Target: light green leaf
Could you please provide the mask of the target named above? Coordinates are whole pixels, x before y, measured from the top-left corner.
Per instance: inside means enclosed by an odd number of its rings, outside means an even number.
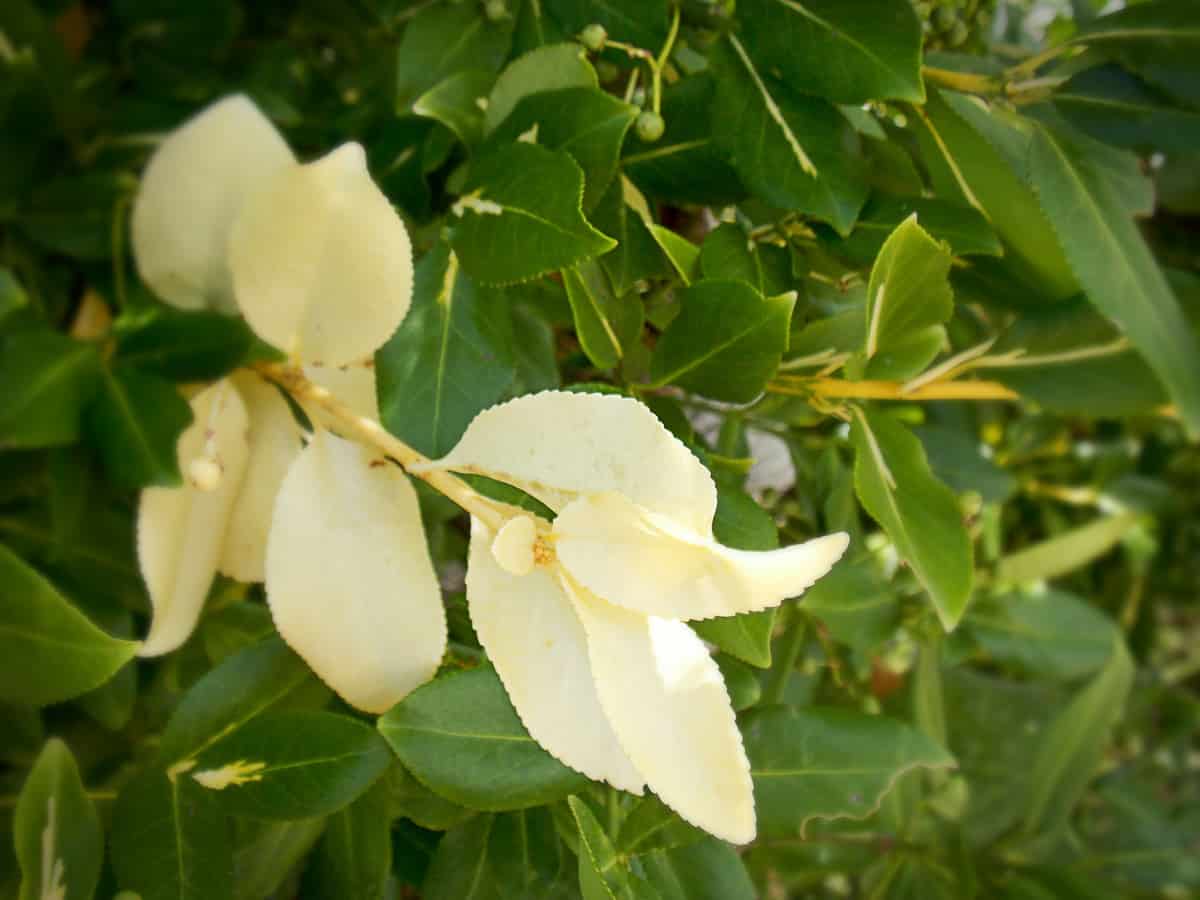
[[[159,751],[164,764],[175,765],[193,759],[219,741],[233,734],[259,715],[282,707],[318,704],[330,694],[299,657],[279,637],[272,637],[237,652],[209,671],[184,694],[163,731]]]
[[[960,495],[968,492],[978,494],[983,501],[989,503],[1002,503],[1014,493],[1017,487],[1017,480],[1014,475],[983,455],[980,443],[972,432],[947,424],[926,424],[914,429],[923,446],[935,476]]]
[[[899,553],[929,593],[944,628],[954,629],[965,609],[971,593],[973,576],[972,547],[955,495],[933,476],[918,438],[888,415],[869,412],[856,407],[851,433],[855,449],[855,485],[860,501],[873,518],[881,524]]]
[[[667,257],[685,285],[689,285],[695,277],[699,258],[699,248],[685,238],[666,227],[650,222],[648,226],[650,233]]]
[[[414,114],[440,122],[454,132],[463,144],[472,148],[482,141],[484,133],[484,110],[487,105],[487,98],[496,79],[494,72],[478,69],[468,69],[454,73],[421,95],[413,104],[412,110]]]
[[[512,40],[513,20],[509,18],[494,22],[487,18],[478,4],[471,3],[449,4],[437,3],[422,9],[407,25],[398,49],[396,73],[397,85],[396,103],[398,111],[406,111],[417,98],[452,75],[465,69],[475,69],[491,72],[497,72],[508,55]]]
[[[761,393],[775,373],[787,345],[790,320],[796,297],[794,292],[766,299],[745,282],[705,279],[679,292],[681,312],[657,343],[651,363],[651,377],[655,386],[674,384],[715,399],[743,403],[751,401]]]
[[[463,195],[455,205],[457,216],[452,243],[466,274],[490,284],[524,281],[611,250],[615,242],[592,227],[582,215],[581,206],[584,184],[582,171],[569,154],[522,142],[510,146],[475,163]]]
[[[1090,683],[1055,718],[1042,736],[1033,764],[1023,831],[1028,835],[1055,831],[1065,825],[1074,808],[1101,761],[1112,729],[1120,717],[1135,676],[1134,664],[1119,633],[1113,633],[1109,661]]]
[[[509,115],[522,99],[536,93],[572,87],[596,88],[599,82],[583,47],[577,43],[571,42],[546,46],[530,51],[512,62],[502,71],[486,103],[484,133],[493,132]]]
[[[1111,187],[1070,154],[1065,144],[1047,129],[1038,128],[1033,140],[1030,162],[1031,177],[1037,188],[1039,202],[1055,229],[1074,270],[1094,306],[1119,325],[1168,388],[1191,435],[1200,435],[1200,344],[1182,313],[1169,284]]]
[[[595,261],[590,260],[562,271],[562,278],[573,313],[576,333],[582,347],[589,358],[599,369],[610,369],[617,365],[625,355],[626,348],[632,346],[640,334],[643,322],[643,307],[637,295],[633,293],[618,297],[613,291],[603,268]]]
[[[122,486],[135,489],[150,486],[174,487],[181,483],[176,447],[178,437],[191,422],[192,412],[187,402],[169,381],[128,368],[119,367],[103,373],[99,391],[86,412],[86,427],[92,441],[98,448],[112,480]]]
[[[776,207],[803,212],[832,224],[840,234],[848,234],[869,192],[858,137],[848,120],[831,104],[819,98],[796,93],[785,83],[773,77],[749,55],[739,38],[731,35],[712,56],[718,77],[715,103],[712,110],[714,133],[718,145],[726,153],[741,179],[756,195]]]
[[[388,784],[382,779],[353,803],[328,818],[323,836],[305,874],[301,895],[319,900],[347,900],[351,898],[382,898],[390,874],[392,854]]]
[[[1108,552],[1139,523],[1139,514],[1135,512],[1124,512],[1100,518],[1085,525],[1074,528],[1002,558],[997,565],[994,577],[997,582],[1010,584],[1052,579],[1079,569]]]
[[[29,302],[27,294],[8,268],[0,267],[0,324],[13,313],[27,306]]]
[[[877,810],[883,798],[901,775],[916,768],[946,768],[955,765],[952,757],[929,738],[907,724],[881,716],[873,716],[849,710],[776,706],[751,713],[743,729],[754,781],[760,831],[771,834],[797,834],[813,819],[865,818]]]
[[[925,94],[920,74],[921,52],[921,26],[911,5],[890,0],[859,0],[850,4],[842,0],[740,0],[737,16],[743,27],[746,46],[763,67],[777,67],[793,89],[825,97],[837,103],[863,103],[870,100],[892,99],[924,102]]]
[[[69,444],[78,440],[82,410],[94,391],[95,379],[101,365],[95,347],[49,331],[31,332],[18,332],[0,336],[0,381],[5,387],[0,393],[0,449],[25,449]]]
[[[233,857],[228,822],[211,793],[186,775],[171,779],[162,769],[150,768],[125,785],[117,799],[111,825],[111,858],[118,887],[138,893],[142,900],[208,900],[234,896]]]
[[[53,704],[92,690],[110,679],[136,653],[137,643],[112,638],[95,626],[35,570],[6,547],[0,544],[0,592],[6,599],[0,606],[0,700],[16,704],[38,706]]]
[[[103,860],[103,835],[97,811],[85,792],[75,760],[66,744],[56,738],[45,745],[27,776],[18,798],[13,823],[13,835],[22,875],[19,900],[91,900],[98,881]]]
[[[214,793],[222,806],[235,814],[270,820],[290,820],[329,815],[353,801],[381,776],[392,760],[387,745],[371,727],[347,716],[314,711],[271,712],[255,718],[199,754],[193,767],[177,766],[177,779],[192,779]]]
[[[425,454],[439,458],[453,447],[475,415],[504,396],[517,374],[509,302],[503,289],[484,287],[460,270],[458,260],[445,243],[438,243],[416,266],[412,309],[394,335],[376,354],[376,371],[381,419],[387,429]]]
[[[578,864],[580,887],[584,900],[650,900],[657,897],[657,892],[651,893],[642,880],[631,874],[627,863],[617,855],[610,838],[600,825],[592,811],[584,801],[572,795],[567,801],[579,833]]]
[[[600,263],[609,277],[615,293],[622,295],[630,291],[639,280],[665,276],[668,272],[668,261],[649,229],[649,212],[644,198],[626,177],[614,177],[592,213],[595,226],[616,240],[617,247],[600,257]]]
[[[488,664],[467,672],[441,677],[420,688],[379,719],[378,728],[409,771],[431,789],[460,805],[490,811],[517,809],[547,803],[579,789],[586,779],[548,755],[524,730],[493,668]]]

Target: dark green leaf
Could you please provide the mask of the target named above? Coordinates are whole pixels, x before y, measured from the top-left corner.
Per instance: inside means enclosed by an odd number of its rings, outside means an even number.
[[[1169,152],[1187,153],[1200,146],[1200,112],[1180,107],[1119,66],[1110,64],[1085,70],[1075,76],[1054,94],[1054,104],[1072,124],[1096,138],[1110,144],[1144,150],[1159,149]]]
[[[512,38],[512,19],[507,18],[495,23],[483,15],[480,6],[474,3],[446,4],[438,3],[424,8],[407,26],[397,52],[397,84],[396,103],[399,110],[406,110],[420,95],[462,69],[476,69],[492,72],[498,71],[508,54]]]
[[[523,808],[549,802],[579,789],[587,779],[558,762],[533,741],[522,726],[494,670],[490,665],[437,679],[415,691],[380,719],[377,726],[406,767],[426,786],[462,806],[491,811]]]
[[[651,853],[641,860],[648,880],[665,900],[754,900],[758,895],[742,858],[735,848],[712,837],[705,836],[700,840],[686,846]]]
[[[726,223],[717,227],[706,236],[700,252],[700,267],[705,279],[743,280],[764,296],[773,296],[784,293],[792,288],[791,262],[786,249],[750,240],[744,231],[736,224]]]
[[[596,73],[588,61],[586,51],[579,44],[571,42],[541,47],[523,55],[509,64],[501,73],[488,98],[485,111],[485,133],[490,133],[506,120],[521,100],[537,93],[575,87],[597,88]]]
[[[937,478],[959,494],[970,492],[978,494],[984,502],[1002,503],[1016,491],[1017,482],[1014,476],[981,453],[979,442],[968,432],[950,425],[927,424],[914,430],[921,441],[932,469]]]
[[[616,846],[622,855],[631,856],[693,844],[706,837],[704,832],[684,821],[651,793],[639,800],[622,823],[616,839]]]
[[[353,801],[381,776],[392,760],[386,744],[372,728],[354,719],[326,712],[296,711],[268,713],[252,719],[239,729],[198,754],[195,768],[181,768],[179,779],[191,778],[214,792],[224,809],[253,818],[290,820],[328,815]]]
[[[584,801],[574,795],[567,800],[579,832],[578,866],[580,887],[585,900],[648,900],[656,895],[640,889],[639,880],[630,873],[627,863],[617,855],[610,838],[600,825],[592,811]]]
[[[744,282],[705,279],[680,292],[681,312],[656,345],[651,364],[651,376],[656,386],[674,384],[715,399],[745,403],[757,398],[776,371],[787,344],[790,319],[796,297],[795,292],[767,299]]]
[[[608,275],[616,294],[625,295],[641,280],[665,276],[669,273],[668,262],[648,226],[649,211],[644,198],[624,176],[613,178],[592,214],[595,226],[616,240],[617,247],[600,257],[600,263]]]
[[[192,410],[173,384],[158,377],[123,367],[103,373],[99,390],[86,412],[86,425],[92,442],[96,445],[113,481],[127,488],[154,486],[173,487],[182,483],[175,446],[181,433],[192,421]]]
[[[484,112],[480,101],[486,100],[496,79],[495,73],[486,70],[468,69],[453,74],[420,96],[413,104],[413,112],[417,115],[436,120],[452,130],[465,145],[472,148],[484,138]]]
[[[821,99],[796,93],[783,82],[772,77],[748,52],[735,35],[713,57],[718,76],[716,97],[712,110],[714,134],[719,147],[726,153],[742,180],[756,195],[774,206],[806,213],[832,224],[840,234],[848,234],[868,194],[858,135],[837,108]]]
[[[109,258],[112,248],[113,221],[118,206],[131,193],[132,179],[126,175],[92,173],[86,175],[61,178],[38,187],[32,194],[28,206],[20,216],[20,224],[33,238],[51,250],[83,260],[100,260]]]
[[[392,857],[388,790],[386,780],[381,780],[347,807],[328,818],[324,834],[305,875],[301,896],[331,900],[347,898],[363,898],[369,900],[382,897],[390,873]]]
[[[0,268],[0,324],[4,321],[9,315],[27,306],[29,302],[27,294],[9,270],[5,268]]]
[[[0,337],[0,382],[5,386],[0,395],[0,449],[24,449],[69,444],[78,439],[82,411],[95,390],[95,380],[100,368],[99,357],[94,347],[49,331],[13,333]]]
[[[133,713],[138,691],[136,664],[131,660],[115,673],[108,681],[91,691],[78,697],[76,702],[86,713],[110,731],[121,731],[129,722]],[[129,612],[123,609],[105,609],[97,612],[99,623],[105,631],[116,637],[128,639],[133,637],[133,620]]]
[[[247,361],[258,340],[243,319],[210,311],[187,311],[157,305],[147,314],[130,321],[118,319],[116,330],[118,359],[123,364],[177,381],[211,381],[223,376]]]
[[[877,810],[882,800],[901,775],[915,768],[945,768],[954,765],[953,758],[933,741],[910,726],[893,719],[846,710],[813,708],[802,710],[779,706],[753,712],[743,728],[754,781],[760,831],[771,834],[797,834],[813,819],[865,818]]]
[[[936,198],[898,197],[876,193],[867,203],[851,235],[847,239],[831,241],[834,249],[853,263],[862,264],[874,260],[889,235],[905,220],[915,215],[918,223],[931,237],[948,245],[955,256],[985,255],[1001,256],[1004,250],[987,219],[976,209]]]
[[[869,652],[884,642],[893,632],[899,618],[900,610],[898,597],[875,571],[873,560],[868,559],[844,559],[806,591],[801,600],[803,610],[824,624],[835,639],[861,652]]]
[[[75,760],[66,744],[57,739],[51,739],[42,750],[25,781],[18,798],[13,823],[13,834],[22,875],[19,900],[90,900],[98,882],[103,859],[103,835],[98,815],[90,798],[86,795]]]
[[[893,99],[922,103],[926,97],[920,73],[921,51],[921,26],[910,4],[878,0],[740,0],[738,12],[749,51],[765,68],[776,67],[793,88],[841,103],[862,103],[870,100]]]
[[[665,39],[667,31],[668,7],[667,0],[541,0],[541,4],[568,36],[577,34],[590,23],[601,24],[611,37],[656,52]]]
[[[394,814],[408,819],[423,828],[435,831],[445,831],[458,825],[476,814],[473,810],[454,804],[425,787],[399,764],[392,767],[387,780],[390,793],[390,805]]]
[[[576,333],[582,347],[589,358],[598,368],[609,369],[617,365],[640,335],[643,322],[643,308],[637,294],[615,295],[603,268],[596,261],[586,261],[576,266],[562,270],[562,278],[573,313]]]
[[[855,448],[855,486],[862,504],[883,528],[930,595],[941,622],[947,630],[953,629],[963,614],[971,592],[973,575],[972,546],[955,495],[933,476],[919,441],[903,426],[889,416],[857,409],[851,433]]]
[[[439,243],[417,265],[412,308],[401,326],[375,356],[381,418],[387,429],[432,458],[442,456],[454,446],[474,416],[504,396],[517,373],[509,301],[503,289],[483,287],[459,269],[458,261],[445,243]]]
[[[272,896],[309,852],[320,837],[325,827],[325,820],[320,818],[275,822],[265,822],[241,818],[235,820],[234,851],[234,888],[233,900],[259,900]]]
[[[98,629],[44,578],[5,546],[0,545],[0,587],[6,600],[0,607],[0,700],[17,704],[40,706],[59,702],[94,689],[106,681],[135,655],[137,644],[113,638]]]
[[[583,172],[568,153],[521,142],[490,155],[472,166],[470,180],[455,208],[459,214],[452,241],[465,273],[486,283],[509,283],[527,280],[552,270],[569,266],[613,248],[614,241],[594,229],[582,215]]]

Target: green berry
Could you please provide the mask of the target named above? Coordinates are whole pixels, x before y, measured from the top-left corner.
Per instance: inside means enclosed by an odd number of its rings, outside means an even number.
[[[507,19],[510,15],[507,4],[504,0],[487,0],[484,4],[484,12],[487,19],[493,22],[498,22]]]
[[[601,24],[594,23],[585,27],[580,35],[580,40],[585,47],[590,51],[595,52],[599,52],[604,49],[607,39],[607,33],[605,28]]]
[[[649,143],[655,142],[661,138],[665,129],[665,122],[660,114],[650,111],[644,111],[638,116],[635,127],[639,138],[643,141]]]

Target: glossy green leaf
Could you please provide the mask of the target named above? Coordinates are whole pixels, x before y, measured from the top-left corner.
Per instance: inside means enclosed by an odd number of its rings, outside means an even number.
[[[706,837],[704,832],[682,820],[679,816],[667,807],[652,793],[639,800],[623,821],[615,841],[616,848],[625,856],[632,856],[690,845]]]
[[[955,764],[951,756],[929,738],[902,721],[834,708],[797,709],[778,705],[752,713],[743,729],[754,781],[760,831],[767,833],[795,835],[814,819],[865,818],[877,810],[883,798],[901,775],[916,768],[946,768]]]
[[[664,900],[754,900],[758,895],[745,863],[735,848],[728,844],[705,835],[701,840],[685,846],[651,853],[641,859],[647,880]]]
[[[582,171],[569,154],[522,142],[512,145],[473,164],[469,182],[455,208],[457,216],[452,242],[465,273],[487,284],[525,281],[554,269],[563,268],[611,249],[615,243],[590,225],[580,211],[584,185]]]
[[[1108,552],[1139,523],[1139,515],[1135,512],[1123,512],[1098,518],[1089,523],[1061,533],[1006,556],[997,563],[995,578],[1002,583],[1021,583],[1055,578],[1079,569]]]
[[[103,859],[103,833],[95,807],[85,792],[75,760],[66,744],[56,738],[45,745],[25,780],[17,801],[13,825],[13,835],[22,875],[19,900],[90,900],[98,882]]]
[[[871,100],[893,99],[923,102],[926,96],[920,74],[921,52],[921,26],[911,5],[882,0],[740,0],[737,16],[743,27],[747,47],[763,68],[778,67],[784,80],[800,91],[815,94],[839,103],[861,103]]]
[[[1113,727],[1119,719],[1134,679],[1134,664],[1120,635],[1114,633],[1111,642],[1110,659],[1096,677],[1058,713],[1042,736],[1032,768],[1028,801],[1023,823],[1026,835],[1055,830],[1064,825],[1102,759]]]
[[[638,281],[667,275],[669,264],[648,225],[648,209],[641,211],[634,204],[640,202],[644,206],[644,199],[633,185],[622,176],[613,178],[593,212],[593,221],[597,228],[617,240],[617,247],[600,257],[599,261],[607,274],[616,294],[623,295],[629,292]]]
[[[855,485],[860,501],[873,518],[881,524],[898,551],[930,595],[943,627],[950,631],[958,624],[970,596],[973,576],[972,547],[955,495],[932,474],[919,440],[890,416],[857,408],[850,435],[855,447]]]
[[[165,306],[155,306],[149,314],[131,320],[119,319],[116,327],[117,353],[120,363],[179,382],[216,380],[247,361],[258,341],[243,319],[211,311],[181,310]]]
[[[916,216],[917,222],[932,238],[948,245],[954,256],[1002,256],[1003,247],[987,219],[977,209],[936,198],[902,197],[875,193],[866,204],[851,235],[845,239],[832,241],[833,248],[852,262],[860,264],[871,262],[880,251],[889,235],[909,217]]]
[[[137,893],[143,900],[209,900],[216,897],[232,897],[234,892],[232,848],[229,825],[211,792],[184,775],[170,778],[162,769],[152,768],[143,772],[123,787],[113,810],[110,836],[112,864],[118,886]]]
[[[421,95],[412,105],[414,114],[440,122],[454,132],[460,140],[469,147],[475,147],[484,137],[484,110],[488,96],[496,80],[494,72],[476,69],[468,69],[454,73]]]
[[[476,3],[435,4],[420,10],[406,28],[396,56],[396,108],[404,112],[419,96],[463,68],[498,72],[511,47],[513,23],[511,17],[494,22],[488,19]]]
[[[0,396],[0,449],[23,449],[70,444],[79,438],[82,411],[95,390],[95,380],[100,368],[99,357],[94,347],[49,331],[39,331],[31,333],[18,332],[0,336],[0,383],[5,384]]]
[[[428,789],[401,766],[397,764],[390,771],[386,781],[389,791],[390,806],[393,814],[406,818],[423,828],[433,831],[446,831],[460,824],[475,815],[474,811],[453,803]]]
[[[738,38],[732,35],[713,57],[718,79],[712,114],[716,144],[726,153],[744,183],[756,195],[774,206],[806,213],[831,224],[840,234],[848,234],[869,192],[857,133],[837,108],[822,99],[797,93],[754,60]]]
[[[689,285],[696,277],[699,258],[699,248],[688,240],[667,228],[651,222],[648,227],[651,234],[685,285]]]
[[[524,730],[493,668],[489,664],[470,671],[439,678],[413,692],[379,720],[378,727],[407,769],[429,788],[460,805],[490,811],[517,809],[549,802],[579,789],[587,780],[549,755]]]
[[[1200,345],[1180,310],[1178,301],[1133,222],[1125,213],[1110,185],[1070,154],[1070,147],[1047,129],[1038,129],[1033,139],[1030,167],[1041,205],[1055,229],[1076,274],[1096,307],[1120,326],[1167,387],[1192,435],[1200,434]]]
[[[576,266],[562,270],[562,278],[574,317],[575,329],[581,345],[588,357],[598,368],[607,369],[614,367],[622,360],[626,351],[638,338],[643,324],[643,307],[636,294],[618,296],[614,293],[603,268],[595,261],[586,261]]]
[[[596,75],[582,46],[572,42],[541,47],[523,55],[512,62],[502,71],[488,98],[485,111],[485,132],[492,132],[505,120],[521,100],[536,93],[574,87],[593,88],[597,86]]]
[[[631,873],[627,864],[617,853],[609,836],[604,830],[587,804],[577,796],[568,797],[569,808],[577,826],[579,839],[578,856],[579,884],[584,900],[649,900],[656,897],[657,892],[651,893],[642,880]]]
[[[386,780],[382,779],[348,806],[328,818],[323,835],[304,877],[302,895],[317,900],[341,900],[345,898],[379,898],[383,896],[390,872],[392,859],[388,789]]]
[[[765,298],[744,282],[705,279],[680,292],[681,313],[657,343],[651,363],[651,377],[656,386],[676,384],[688,390],[720,400],[745,403],[758,396],[775,373],[787,345],[790,320],[796,297],[794,293]]]
[[[457,259],[446,244],[440,243],[421,260],[416,269],[412,309],[394,335],[376,354],[376,371],[381,419],[387,429],[430,457],[441,457],[453,447],[475,415],[505,396],[517,372],[508,297],[502,289],[482,286],[460,269]]]
[[[215,794],[222,807],[239,815],[272,820],[289,820],[328,815],[351,803],[382,775],[392,758],[387,745],[371,727],[351,718],[326,712],[295,711],[267,713],[254,719],[197,755],[195,767],[182,770],[179,779],[191,778]]]
[[[668,10],[667,0],[540,0],[540,4],[559,24],[567,35],[577,34],[588,24],[597,23],[603,26],[611,37],[657,52],[667,34]]]
[[[0,587],[6,599],[0,610],[0,701],[35,706],[49,705],[82,694],[103,684],[135,655],[137,644],[113,638],[96,627],[42,576],[5,546],[0,545]]]
[[[98,391],[86,413],[86,425],[89,436],[97,447],[113,482],[128,488],[153,486],[174,487],[181,483],[176,447],[178,437],[191,422],[192,413],[187,402],[169,381],[128,368],[120,367],[103,373]]]
[[[132,718],[138,692],[138,681],[135,661],[130,660],[102,685],[77,698],[76,702],[88,715],[110,731],[115,732],[124,728]],[[132,616],[127,610],[113,608],[93,611],[102,629],[113,636],[124,639],[130,639],[134,636]]]
[[[700,267],[705,279],[743,280],[764,296],[772,296],[784,293],[792,288],[791,262],[787,249],[750,240],[741,227],[724,222],[706,236],[700,252]]]
[[[1054,94],[1054,104],[1072,124],[1101,141],[1117,146],[1185,153],[1200,145],[1200,112],[1182,107],[1115,63],[1082,70]]]
[[[213,668],[191,687],[177,705],[163,732],[159,752],[166,765],[175,765],[195,758],[221,740],[232,735],[249,722],[266,712],[288,706],[319,702],[329,694],[300,658],[279,637],[272,637],[238,651]]]

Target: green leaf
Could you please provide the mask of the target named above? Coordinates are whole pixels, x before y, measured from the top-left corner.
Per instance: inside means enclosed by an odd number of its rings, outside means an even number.
[[[475,69],[496,73],[508,55],[511,44],[513,23],[511,17],[495,22],[485,18],[479,5],[472,3],[448,4],[437,3],[422,9],[407,26],[396,54],[396,109],[403,112],[421,95],[450,76],[465,69]]]
[[[876,573],[872,559],[847,559],[837,562],[830,572],[806,590],[801,601],[802,609],[827,627],[834,639],[860,652],[866,653],[878,647],[893,634],[900,617],[899,598]]]
[[[796,90],[821,96],[839,103],[860,104],[870,100],[895,99],[921,103],[926,99],[921,76],[921,26],[910,4],[882,0],[857,0],[851,4],[840,0],[740,0],[738,14],[750,53],[767,68],[778,67],[784,80]]]
[[[650,214],[644,198],[626,177],[614,177],[592,213],[595,226],[616,240],[618,246],[599,258],[617,296],[626,294],[641,280],[667,276],[669,264],[649,227]]]
[[[510,63],[501,73],[489,96],[485,111],[485,134],[494,131],[509,115],[521,100],[536,93],[574,87],[596,88],[598,84],[596,75],[582,46],[572,42],[541,47],[527,53]]]
[[[673,384],[718,400],[745,403],[755,399],[774,375],[787,345],[790,320],[796,297],[794,292],[766,299],[745,282],[705,279],[679,292],[681,312],[657,343],[651,363],[651,376],[655,387]]]
[[[1074,595],[1059,590],[1033,594],[1010,594],[990,601],[968,614],[966,622],[974,639],[992,659],[1017,668],[1035,677],[1069,680],[1091,674],[1103,666],[1110,656],[1115,630],[1114,623],[1094,606]]]
[[[580,211],[584,185],[582,170],[569,154],[522,142],[514,144],[473,164],[465,194],[454,207],[458,215],[452,241],[465,273],[485,283],[509,283],[527,280],[613,249],[614,242],[591,226]]]
[[[552,91],[542,90],[522,99],[490,138],[489,147],[519,140],[524,135],[535,135],[534,143],[552,150],[565,150],[575,159],[585,174],[584,210],[592,210],[613,180],[617,171],[618,159],[625,136],[638,113],[637,108],[593,87],[569,87]]]
[[[136,664],[131,659],[105,683],[78,698],[76,702],[86,713],[110,731],[115,732],[122,730],[131,720],[138,693]],[[125,609],[104,609],[94,611],[104,631],[116,637],[128,639],[133,637],[133,616]]]
[[[378,727],[406,768],[426,786],[461,806],[490,811],[516,809],[548,803],[579,789],[587,780],[549,755],[525,732],[494,669],[488,665],[466,672],[439,678],[420,688],[379,719]]]
[[[900,554],[929,593],[944,628],[953,630],[965,609],[971,593],[973,576],[972,547],[955,495],[933,476],[918,439],[889,415],[868,412],[856,406],[851,435],[855,448],[855,488],[864,507],[882,526]]]
[[[116,323],[117,352],[120,363],[156,375],[182,382],[215,380],[248,361],[258,340],[243,319],[211,311],[180,310],[165,306],[155,306],[146,314],[131,321],[122,316]]]
[[[778,705],[751,713],[743,729],[754,782],[760,831],[770,834],[800,834],[813,819],[864,818],[874,813],[899,776],[916,768],[945,768],[955,765],[952,757],[928,737],[904,723],[886,717],[833,708],[797,709]]]
[[[731,703],[735,711],[739,712],[757,704],[762,696],[762,688],[758,674],[744,662],[730,655],[721,653],[714,658],[717,663],[729,694]]]
[[[685,285],[690,285],[696,276],[699,258],[699,248],[687,239],[664,226],[652,223],[647,223],[650,233]]]
[[[1090,683],[1057,715],[1043,735],[1033,764],[1027,806],[1023,823],[1024,833],[1028,835],[1055,831],[1064,826],[1102,759],[1113,727],[1119,719],[1134,679],[1134,664],[1119,633],[1113,633],[1109,661]]]
[[[631,875],[627,863],[618,856],[608,835],[600,825],[592,811],[584,801],[572,795],[567,801],[579,833],[578,866],[580,887],[584,900],[646,900],[657,895],[640,888],[641,880]]]
[[[112,480],[121,486],[134,489],[150,486],[174,487],[182,483],[175,446],[179,436],[192,420],[191,409],[172,383],[122,366],[103,373],[99,391],[86,412],[85,423],[92,442],[98,449]]]
[[[412,308],[393,336],[375,355],[381,418],[388,430],[434,459],[447,453],[457,442],[475,415],[503,398],[517,373],[509,302],[503,289],[484,287],[459,269],[458,259],[445,243],[439,243],[417,264]]]
[[[13,823],[13,834],[22,875],[19,900],[90,900],[96,888],[103,860],[103,835],[97,811],[85,792],[75,760],[66,744],[57,739],[50,739],[43,748],[25,781],[18,798]]]
[[[39,184],[19,218],[20,224],[29,235],[49,249],[82,260],[103,260],[111,257],[113,220],[118,208],[132,192],[133,183],[130,175],[92,172],[82,175],[65,177]]]
[[[393,766],[387,779],[390,795],[390,805],[394,814],[408,819],[423,828],[435,831],[446,831],[458,825],[476,814],[473,810],[454,804],[425,787],[399,764]]]
[[[392,858],[388,788],[386,780],[381,779],[364,794],[344,809],[330,816],[325,826],[325,832],[305,874],[301,895],[319,900],[342,900],[346,898],[382,898],[390,874]]]
[[[0,396],[0,449],[26,449],[69,444],[78,440],[82,411],[93,393],[100,362],[95,347],[49,331],[19,332],[0,336],[0,383],[5,384]]]
[[[684,821],[651,793],[640,799],[622,822],[615,844],[620,853],[625,856],[632,856],[694,844],[707,836],[702,830]]]
[[[1183,315],[1174,294],[1142,238],[1109,185],[1071,155],[1067,146],[1047,129],[1039,128],[1034,136],[1030,162],[1031,176],[1037,188],[1039,201],[1055,229],[1078,278],[1095,306],[1120,326],[1167,387],[1190,434],[1200,435],[1200,345]]]
[[[206,900],[234,895],[233,858],[228,823],[211,793],[186,776],[170,778],[160,769],[151,767],[123,787],[113,810],[110,836],[112,864],[118,886],[137,893],[144,900]]]
[[[556,335],[553,327],[534,309],[518,301],[511,304],[512,326],[515,334],[521,335],[521,341],[514,341],[516,376],[511,391],[514,396],[559,388],[561,384],[557,358]]]
[[[575,330],[581,345],[588,357],[598,368],[609,369],[616,366],[641,333],[644,312],[638,296],[633,293],[618,297],[613,291],[604,270],[597,262],[588,260],[572,268],[564,269],[561,274],[574,317]]]
[[[112,638],[94,625],[36,571],[6,547],[0,544],[0,591],[6,598],[0,609],[0,701],[35,706],[49,705],[82,694],[103,684],[134,656],[138,644]]]
[[[589,23],[601,24],[612,38],[656,51],[666,38],[668,13],[667,0],[541,0],[542,4],[567,34],[578,34]]]
[[[1107,553],[1138,524],[1140,517],[1137,512],[1123,512],[1101,517],[1090,523],[1069,530],[1004,557],[997,564],[995,578],[997,582],[1009,584],[1052,579],[1079,569]]]
[[[1017,478],[982,454],[979,443],[971,433],[948,424],[925,424],[913,430],[921,441],[935,476],[958,494],[972,492],[978,494],[983,501],[989,503],[1002,503],[1017,490]]]
[[[1097,139],[1113,145],[1144,150],[1160,149],[1167,152],[1188,153],[1200,145],[1200,111],[1183,108],[1120,66],[1108,64],[1081,71],[1054,93],[1054,104],[1069,122]]]
[[[705,279],[743,280],[764,296],[781,295],[792,288],[791,260],[786,249],[751,240],[739,225],[724,222],[705,236],[700,253],[700,267]]]
[[[186,692],[176,707],[162,734],[159,752],[164,764],[175,765],[195,758],[221,740],[232,735],[252,720],[270,710],[312,703],[328,698],[328,692],[298,656],[279,637],[272,637],[234,653],[208,672]]]
[[[312,849],[325,827],[325,820],[320,818],[278,822],[265,822],[241,818],[235,820],[234,847],[234,888],[233,900],[259,900],[272,896]]]
[[[701,840],[686,846],[651,853],[641,859],[649,883],[656,889],[664,900],[753,900],[758,894],[741,856],[735,848],[715,838],[704,836]]]
[[[484,133],[484,108],[488,96],[496,80],[495,73],[486,70],[469,69],[454,73],[423,94],[413,103],[412,110],[414,114],[440,122],[454,132],[467,147],[474,147],[482,141]]]
[[[13,275],[9,269],[0,267],[0,323],[3,323],[8,316],[28,306],[29,302],[28,295]]]
[[[942,326],[953,314],[953,296],[948,279],[952,258],[948,248],[931,237],[917,222],[914,213],[896,228],[885,242],[872,268],[867,291],[866,319],[867,327],[862,366],[863,377],[905,380],[921,372],[932,360],[945,340]]]
[[[777,207],[806,213],[832,224],[840,234],[848,234],[868,194],[858,135],[836,107],[822,99],[793,92],[787,84],[771,76],[764,67],[756,63],[738,38],[731,35],[712,57],[718,78],[712,113],[714,134],[718,145],[727,155],[740,177],[756,196]]]
[[[946,243],[955,256],[1003,256],[1003,247],[987,219],[977,209],[937,198],[900,197],[877,193],[872,196],[863,210],[851,235],[844,239],[833,239],[830,244],[836,251],[853,263],[860,264],[872,261],[881,250],[888,236],[908,218],[915,216],[919,225],[935,240]]]
[[[223,807],[236,814],[271,820],[291,820],[331,814],[353,801],[382,775],[392,760],[387,745],[370,726],[348,717],[319,711],[271,712],[255,718],[199,754],[194,768],[182,768],[178,778],[191,778],[214,792]]]

